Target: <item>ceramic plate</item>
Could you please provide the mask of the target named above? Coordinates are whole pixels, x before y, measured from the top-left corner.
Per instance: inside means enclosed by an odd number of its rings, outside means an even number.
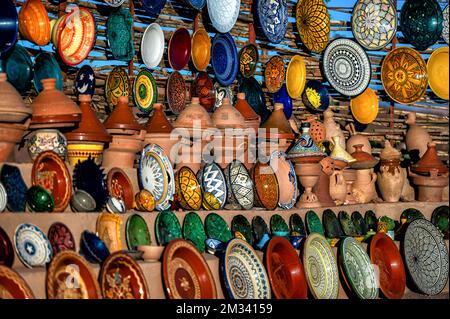
[[[175,186],[176,190],[177,198],[181,207],[187,210],[200,210],[202,203],[202,194],[201,187],[198,181],[194,172],[188,167],[184,166],[179,169],[175,175]]]
[[[378,114],[379,106],[379,101],[376,93],[372,89],[368,87],[363,93],[356,97],[353,97],[350,101],[350,108],[353,116],[359,123],[364,124],[369,124],[373,122],[377,118]]]
[[[120,215],[116,212],[107,211],[100,214],[97,219],[96,226],[96,233],[100,239],[104,242],[108,249],[110,253],[122,250],[122,242],[121,233],[122,219]]]
[[[13,48],[4,55],[0,61],[0,70],[6,73],[8,81],[12,84],[21,95],[25,95],[31,86],[31,81],[33,78],[33,63],[30,56],[28,52],[25,48],[18,44],[16,44]]]
[[[141,2],[143,7],[148,14],[153,18],[157,18],[160,14],[163,8],[165,7],[167,0],[142,0]]]
[[[96,79],[94,71],[89,65],[83,65],[77,73],[77,76],[75,81],[75,85],[77,94],[86,94],[93,95],[95,91],[95,87]]]
[[[177,239],[168,244],[164,252],[162,265],[164,284],[168,295],[170,299],[213,299],[217,298],[217,293],[214,279],[210,269],[204,258],[194,246],[185,240]]]
[[[0,183],[0,213],[4,211],[7,205],[7,194],[6,190],[1,182]]]
[[[65,163],[58,154],[52,151],[46,151],[39,154],[38,157],[34,160],[31,177],[33,186],[37,185],[41,186],[51,193],[53,196],[55,203],[54,212],[63,212],[69,204],[72,194],[72,183],[70,174]]]
[[[110,254],[107,246],[98,236],[91,232],[87,231],[83,231],[81,235],[80,244],[80,253],[91,263],[102,263]]]
[[[357,211],[354,211],[351,216],[352,221],[354,224],[358,235],[362,235],[364,236],[367,234],[368,230],[367,225],[364,219],[361,214]]]
[[[123,7],[118,10],[112,12],[109,16],[107,20],[106,26],[107,36],[108,45],[111,50],[114,59],[122,61],[128,61],[132,60],[135,53],[133,37],[133,17],[129,9]]]
[[[156,144],[147,144],[142,151],[139,166],[139,170],[138,174],[141,187],[151,192],[156,201],[156,208],[159,210],[164,210],[170,208],[170,200],[172,200],[175,190],[173,169],[168,158],[164,153],[160,146]]]
[[[404,104],[410,104],[419,100],[425,95],[428,84],[428,77],[426,64],[420,53],[413,49],[406,47],[399,47],[388,54],[383,61],[381,71],[381,78],[383,86],[387,94],[396,102]]]
[[[362,47],[351,39],[340,38],[339,39],[333,40],[327,47],[324,53],[323,60],[323,68],[325,77],[333,88],[340,93],[346,96],[356,96],[362,93],[368,86],[371,80],[371,65],[368,56]]]
[[[151,240],[150,233],[144,218],[137,214],[134,214],[128,218],[125,227],[125,231],[127,246],[129,250],[136,250],[136,246],[147,245],[151,245]]]
[[[62,72],[57,61],[51,53],[41,52],[36,57],[34,61],[34,65],[33,70],[34,70],[33,81],[34,86],[37,92],[41,92],[43,88],[41,81],[43,79],[52,78],[56,78],[56,88],[62,92],[63,86]]]
[[[179,70],[183,69],[189,61],[191,54],[191,38],[188,30],[184,27],[180,27],[173,33],[170,39],[168,46],[168,55],[169,63],[172,69]]]
[[[377,218],[372,210],[368,210],[365,214],[364,219],[369,231],[376,231],[377,229]]]
[[[161,61],[164,51],[165,45],[165,41],[164,34],[159,24],[153,23],[146,28],[141,41],[141,56],[144,63],[147,67],[151,69],[157,67]]]
[[[1,299],[35,299],[34,295],[31,289],[25,280],[15,271],[9,267],[0,264],[0,293]]]
[[[169,210],[159,212],[155,222],[155,228],[156,238],[159,245],[167,245],[170,241],[178,238],[182,238],[182,232],[180,224],[175,214]]]
[[[101,299],[102,295],[100,289],[96,276],[89,264],[77,252],[65,250],[61,252],[53,258],[47,271],[46,283],[47,299]],[[73,282],[79,285],[68,285],[67,282]]]
[[[3,229],[4,228],[0,227],[0,266],[4,265],[11,268],[14,262],[14,249],[10,239],[9,238],[7,234]]]
[[[255,72],[259,58],[258,47],[255,45],[250,43],[243,47],[239,52],[239,68],[240,72],[243,76],[247,78],[252,76]]]
[[[303,58],[299,55],[295,55],[290,61],[286,73],[286,86],[289,96],[294,99],[299,99],[304,89],[306,81],[306,67]]]
[[[290,229],[292,233],[296,233],[300,234],[300,236],[306,237],[306,232],[304,224],[302,219],[300,215],[296,213],[295,213],[290,216],[289,223]]]
[[[151,73],[149,69],[142,69],[138,74],[135,79],[133,83],[133,95],[135,103],[139,110],[145,113],[150,113],[153,109],[153,104],[157,102],[158,96],[158,91],[155,79]]]
[[[266,102],[264,93],[260,84],[253,76],[249,78],[245,78],[240,81],[239,86],[239,92],[245,93],[246,101],[251,107],[261,118],[261,123],[265,122],[269,118],[270,112],[266,106]]]
[[[127,73],[123,67],[117,66],[112,69],[112,70],[108,75],[106,82],[105,91],[106,98],[111,112],[117,104],[120,96],[130,96],[130,81]]]
[[[290,235],[289,234],[289,228],[284,219],[281,215],[277,214],[275,214],[271,216],[270,221],[270,226],[271,232],[274,236],[276,233],[281,235],[282,232],[286,236]]]
[[[292,115],[293,111],[293,105],[292,98],[288,95],[286,84],[283,84],[280,90],[273,95],[273,104],[278,103],[282,103],[284,107],[283,110],[287,119],[290,119]]]
[[[429,58],[427,63],[428,79],[429,85],[433,92],[439,97],[445,100],[449,100],[449,83],[447,74],[449,69],[449,46],[443,46],[433,52]]]
[[[234,81],[236,77],[238,70],[238,57],[236,45],[233,38],[228,32],[224,34],[218,34],[214,37],[212,42],[211,53],[212,57],[211,62],[212,66],[216,79],[221,85],[226,86],[231,85]]]
[[[25,266],[29,268],[45,266],[52,259],[52,246],[45,235],[36,225],[24,223],[26,224],[21,224],[16,228],[14,236],[14,242],[15,250],[19,258]]]
[[[337,299],[339,288],[339,277],[337,263],[332,249],[325,238],[321,234],[313,233],[308,236],[305,243],[303,255],[303,264],[305,268],[305,272],[309,288],[313,296],[317,299]]]
[[[253,245],[253,240],[252,229],[250,224],[246,217],[242,215],[237,215],[233,217],[231,224],[231,232],[236,235],[233,237],[237,237],[235,232],[238,232],[243,235],[244,239],[251,245]]]
[[[339,221],[343,231],[346,236],[350,236],[352,237],[357,236],[357,232],[356,227],[351,219],[351,218],[348,213],[344,211],[340,211],[338,215]]]
[[[230,229],[225,221],[222,217],[215,213],[211,213],[206,216],[205,223],[205,228],[208,238],[216,239],[220,241],[225,243],[229,241],[232,237],[232,233],[231,233]]]
[[[275,93],[279,91],[283,85],[285,78],[285,67],[283,57],[276,55],[271,58],[267,63],[265,67],[264,74],[264,80],[269,93]]]
[[[201,10],[205,7],[206,3],[206,0],[183,0],[195,9],[200,10]]]
[[[449,272],[449,257],[447,247],[440,231],[430,222],[424,219],[416,219],[410,223],[406,231],[403,244],[403,254],[407,270],[410,277],[417,288],[423,293],[429,295],[438,295],[444,288],[448,280]]]
[[[324,236],[324,230],[321,222],[318,216],[314,211],[311,210],[306,213],[305,218],[306,229],[307,229],[309,235],[313,233],[317,233],[323,236]]]
[[[3,10],[1,18],[2,22],[1,21],[2,26],[0,27],[1,31],[0,42],[0,57],[3,57],[3,54],[6,53],[16,44],[19,30],[18,17],[17,9],[13,1],[4,1],[2,8]]]
[[[186,84],[184,79],[182,75],[178,71],[174,71],[174,72],[170,74],[167,84],[166,89],[166,93],[168,104],[171,110],[175,114],[180,114],[185,107],[186,103]]]
[[[130,179],[127,175],[122,169],[118,168],[112,168],[107,175],[107,186],[109,194],[113,197],[121,200],[124,202],[126,210],[130,210],[133,208],[134,196],[133,186]]]
[[[378,286],[377,279],[375,275],[375,271],[372,265],[369,257],[365,251],[355,239],[347,236],[341,243],[340,248],[340,260],[347,283],[351,286],[353,292],[361,299],[374,299],[378,298]]]
[[[449,5],[447,5],[443,11],[443,24],[442,37],[447,44],[448,46],[449,42]]]
[[[119,7],[126,1],[124,0],[105,0],[105,1],[109,6],[114,7]]]
[[[340,238],[345,236],[336,214],[330,209],[326,209],[323,213],[322,217],[325,234],[327,238]]]
[[[252,179],[254,184],[255,192],[255,205],[258,204],[258,206],[265,208],[269,210],[273,210],[277,207],[279,202],[280,194],[279,184],[276,176],[274,171],[271,166],[265,163],[257,162],[252,169]]]
[[[53,256],[56,256],[60,252],[66,250],[70,250],[75,251],[76,247],[75,240],[69,228],[64,224],[60,222],[54,222],[50,227],[48,233],[48,238],[52,248]]]
[[[264,34],[271,43],[277,44],[281,42],[284,38],[287,30],[288,24],[288,3],[284,0],[266,1],[268,0],[258,0],[256,3],[256,9],[258,20]]]
[[[330,37],[330,17],[326,6],[323,0],[298,0],[296,8],[296,21],[300,36],[303,43],[306,47],[309,50],[316,53],[321,53],[326,47]]]
[[[226,167],[225,172],[225,176],[227,180],[228,198],[228,203],[232,203],[236,202],[246,210],[250,210],[253,206],[254,202],[254,197],[253,182],[248,171],[242,163],[236,160],[235,160]]]
[[[330,101],[328,90],[325,85],[323,85],[320,81],[316,80],[308,80],[302,95],[302,101],[310,110],[318,112],[323,112],[328,108]]]
[[[211,56],[211,41],[209,36],[207,32],[202,28],[200,28],[196,31],[195,31],[192,37],[191,52],[191,58],[194,65],[197,70],[202,71],[206,71],[206,69],[209,64]]]
[[[239,15],[240,7],[240,0],[207,0],[208,13],[211,20],[212,24],[218,31],[222,33],[226,33],[230,31],[233,27],[236,22]]]
[[[295,169],[291,161],[286,159],[286,154],[280,151],[276,151],[271,154],[270,161],[270,165],[274,172],[279,185],[279,197],[278,206],[284,209],[289,209],[293,208],[297,200],[299,194],[296,174],[295,173]]]
[[[133,258],[127,254],[119,251],[109,256],[102,265],[99,277],[102,294],[105,299],[149,299],[149,294],[146,279],[141,268]]]
[[[184,239],[192,241],[195,246],[201,253],[205,252],[205,240],[207,239],[203,223],[201,219],[196,212],[191,212],[185,215],[182,231]]]
[[[220,205],[220,209],[224,207],[227,197],[227,191],[226,180],[221,168],[216,163],[212,162],[207,164],[197,173],[197,177],[202,187],[203,192],[208,192],[212,194],[219,201]]]
[[[209,112],[213,111],[216,104],[216,90],[213,82],[211,78],[207,72],[200,71],[197,75],[193,84],[191,87],[191,95],[194,97],[198,97],[202,106]]]
[[[397,27],[397,11],[391,0],[359,0],[353,8],[352,19],[352,31],[355,38],[361,46],[368,50],[379,50],[387,46],[392,40],[396,33]]]
[[[445,238],[448,238],[449,232],[449,206],[444,205],[438,207],[434,209],[432,214],[431,221],[444,235]]]
[[[269,279],[263,265],[253,249],[248,243],[241,239],[235,238],[229,242],[221,260],[221,265],[223,281],[231,299],[271,299],[271,291]]]
[[[269,236],[270,234],[269,228],[267,224],[264,219],[260,216],[254,216],[252,220],[252,230],[255,242],[255,245],[259,248],[263,248],[259,246],[261,246],[261,242],[265,236]]]
[[[14,212],[24,212],[26,207],[26,200],[27,186],[24,181],[21,174],[20,170],[18,167],[6,164],[3,164],[0,175],[0,181],[3,185],[6,191],[7,197],[7,207],[9,211]]]

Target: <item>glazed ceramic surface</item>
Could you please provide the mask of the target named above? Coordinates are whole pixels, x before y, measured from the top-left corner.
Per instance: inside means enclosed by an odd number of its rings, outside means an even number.
[[[2,183],[0,181],[0,213],[4,211],[6,207],[7,203],[7,193]]]
[[[70,250],[75,251],[76,247],[75,240],[69,228],[64,224],[60,222],[54,222],[50,227],[48,233],[48,238],[52,248],[53,256],[56,256],[60,252],[66,250]]]
[[[182,75],[178,71],[174,71],[169,77],[167,84],[166,91],[167,99],[169,106],[173,113],[178,114],[185,108],[186,102],[186,84],[184,79]]]
[[[271,216],[270,221],[270,226],[271,232],[274,236],[276,234],[280,235],[283,234],[283,236],[287,236],[289,233],[289,227],[282,216],[278,214],[275,214]]]
[[[77,76],[75,82],[76,92],[79,94],[86,94],[93,95],[95,90],[96,77],[95,76],[94,70],[88,65],[83,65],[77,73]]]
[[[236,200],[238,204],[242,206],[246,211],[252,208],[254,203],[254,199],[253,182],[250,175],[245,167],[240,161],[235,160],[229,164],[225,170],[225,176],[227,180],[228,198],[228,202]]]
[[[222,217],[215,213],[211,213],[206,216],[205,223],[205,228],[208,238],[216,239],[224,243],[228,242],[233,237],[229,227],[225,221]]]
[[[133,38],[133,17],[129,9],[122,8],[117,11],[112,12],[109,17],[106,24],[108,45],[112,52],[114,59],[124,61],[130,61],[133,57],[135,53]]]
[[[209,112],[213,111],[217,101],[217,94],[215,86],[211,78],[207,72],[200,71],[196,76],[195,81],[191,87],[191,95],[198,97],[202,106]]]
[[[327,45],[330,35],[330,17],[326,6],[323,0],[298,0],[296,8],[296,21],[300,36],[303,43],[310,51],[318,53],[322,52]]]
[[[300,137],[291,148],[288,153],[287,158],[291,159],[294,162],[314,163],[318,163],[326,155],[317,145],[313,140],[310,134],[309,135],[310,123],[308,122],[302,122],[302,134]]]
[[[264,80],[267,88],[270,93],[274,93],[279,91],[283,85],[284,80],[286,71],[285,70],[284,59],[280,56],[276,55],[271,58],[267,63],[265,67],[264,74]]]
[[[259,162],[255,164],[252,170],[252,175],[256,194],[255,198],[258,203],[263,207],[269,210],[274,210],[277,206],[279,201],[280,195],[279,184],[276,176],[273,170],[270,165],[263,163]]]
[[[110,110],[114,109],[114,108],[118,103],[119,98],[122,96],[129,96],[131,92],[130,83],[128,76],[124,68],[118,66],[113,68],[111,72],[108,75],[105,88],[105,93]]]
[[[441,36],[443,25],[442,27],[443,17],[442,10],[439,4],[436,0],[422,0],[418,1],[414,0],[406,0],[402,7],[400,14],[400,24],[403,36],[404,36],[405,40],[411,44],[419,50],[425,50],[430,46],[436,43]]]
[[[304,89],[306,81],[306,67],[303,58],[299,55],[295,55],[290,61],[286,73],[286,86],[289,96],[294,99],[299,99]]]
[[[324,111],[328,108],[330,101],[328,90],[320,81],[316,80],[308,80],[302,95],[302,100],[307,107],[311,110],[316,111]]]
[[[253,76],[249,78],[244,78],[239,84],[239,92],[245,93],[245,98],[248,103],[251,107],[261,118],[262,123],[266,121],[270,114],[270,113],[266,106],[265,98],[264,93],[260,84]]]
[[[21,34],[24,38],[29,40],[35,44],[39,46],[43,46],[47,44],[50,40],[50,23],[47,10],[41,0],[27,0],[22,6],[19,12],[19,30]]]
[[[273,103],[282,103],[283,105],[283,110],[285,114],[286,119],[290,119],[292,115],[293,111],[293,103],[292,99],[289,95],[287,89],[286,84],[282,84],[280,90],[273,95]]]
[[[230,31],[233,27],[236,22],[239,15],[240,7],[240,0],[207,0],[208,13],[211,20],[212,24],[218,31],[222,33],[226,33]]]
[[[73,211],[78,212],[90,212],[96,209],[96,204],[95,200],[90,194],[85,191],[81,190],[75,190],[73,193],[71,201],[71,207]]]
[[[184,27],[180,27],[173,33],[169,42],[168,47],[168,53],[169,63],[173,70],[181,70],[186,66],[189,61],[191,54],[191,38],[188,30]]]
[[[7,207],[9,211],[14,212],[24,212],[26,205],[26,198],[27,186],[24,181],[21,174],[20,170],[15,166],[4,164],[2,167],[0,174],[0,181],[3,185],[6,191],[7,197]]]
[[[55,202],[51,193],[44,188],[40,186],[31,186],[27,191],[27,205],[30,211],[35,212],[53,212],[55,206]]]
[[[63,87],[63,83],[62,72],[60,68],[58,63],[52,53],[44,52],[40,52],[36,57],[34,61],[34,65],[33,69],[34,73],[33,78],[33,83],[35,88],[37,92],[41,92],[43,90],[43,86],[40,80],[51,78],[56,78],[56,90],[62,91]]]
[[[52,248],[45,234],[36,226],[32,224],[28,224],[21,224],[16,228],[14,236],[14,244],[17,255],[24,265],[29,268],[45,266],[52,258]]]
[[[167,245],[170,241],[178,238],[182,238],[182,232],[180,224],[175,214],[169,210],[159,212],[155,222],[155,228],[156,238],[159,245]]]
[[[449,206],[444,205],[438,207],[434,209],[432,214],[431,221],[444,235],[445,238],[448,238],[449,234]]]
[[[13,1],[7,0],[3,5],[3,10],[2,15],[0,19],[2,27],[1,26],[0,47],[0,56],[9,51],[13,47],[17,40],[19,28],[18,30],[18,14],[15,5]]]
[[[381,78],[383,86],[387,94],[396,102],[404,104],[410,104],[419,100],[425,95],[428,83],[427,67],[423,58],[417,51],[411,48],[401,47],[390,52],[383,60],[381,71]]]
[[[15,271],[11,268],[0,264],[0,295],[1,299],[34,299],[34,295],[31,289],[23,278]]]
[[[102,263],[110,254],[108,248],[104,242],[97,236],[93,233],[88,231],[84,231],[81,235],[80,244],[80,252],[89,262],[94,263]]]
[[[391,0],[359,0],[353,8],[352,19],[352,31],[355,38],[361,46],[368,50],[379,50],[387,46],[392,40],[396,33],[397,27],[397,11]]]
[[[362,216],[358,211],[354,211],[351,216],[351,219],[353,223],[354,224],[358,235],[362,235],[364,236],[367,234],[368,230],[367,224]]]
[[[122,223],[122,219],[117,212],[105,212],[101,213],[97,219],[96,226],[96,232],[98,236],[105,244],[110,252],[112,253],[122,249],[121,227]]]
[[[109,6],[114,7],[119,7],[126,1],[124,0],[105,0],[105,1]]]
[[[143,7],[148,14],[152,17],[153,17],[157,18],[166,4],[167,0],[142,0],[141,2]]]
[[[175,182],[173,170],[169,160],[162,149],[157,144],[149,144],[142,150],[139,166],[138,178],[141,186],[151,192],[156,201],[156,206],[158,210],[164,210],[170,207],[169,201],[171,200],[175,192]]]
[[[27,50],[22,46],[18,44],[15,44],[14,47],[5,54],[2,55],[0,62],[0,69],[7,74],[7,78],[10,83],[14,86],[19,93],[23,95],[29,90],[31,86],[31,82],[33,78],[33,63],[29,54]]]
[[[443,11],[443,22],[442,37],[447,44],[449,44],[449,5],[447,5]]]
[[[323,213],[322,217],[325,234],[327,238],[339,238],[344,237],[344,233],[342,229],[338,219],[335,213],[330,209],[326,209]]]
[[[177,196],[179,202],[182,207],[187,210],[191,209],[194,210],[198,210],[201,208],[202,200],[202,194],[201,187],[196,177],[194,172],[189,168],[185,166],[180,168],[177,172],[175,176],[175,184]]]
[[[257,256],[255,252],[248,243],[241,239],[235,238],[228,243],[226,250],[222,258],[221,263],[223,278],[229,296],[233,299],[271,299],[271,291],[269,279],[263,265]]]
[[[154,68],[160,64],[162,58],[164,53],[165,41],[164,34],[159,24],[153,23],[146,28],[142,37],[141,44],[141,56],[144,63],[150,69]]]
[[[139,110],[145,113],[150,113],[153,108],[153,104],[157,102],[158,92],[156,82],[149,69],[142,69],[138,74],[135,79],[133,83],[133,95],[135,103]]]
[[[427,64],[428,78],[429,86],[437,96],[445,100],[449,100],[449,84],[448,80],[449,64],[449,46],[443,46],[433,52],[429,58]]]
[[[113,168],[108,172],[107,179],[107,185],[110,196],[118,199],[123,201],[125,205],[126,210],[129,210],[133,208],[133,204],[134,194],[132,183],[127,175],[122,169],[118,168]]]
[[[41,153],[45,151],[52,151],[64,159],[67,154],[67,139],[60,131],[52,129],[43,129],[41,130],[34,131],[27,137],[27,148],[31,158],[35,160],[37,156]]]
[[[444,288],[448,280],[449,272],[449,260],[448,251],[442,235],[436,227],[430,222],[424,219],[416,219],[409,224],[404,237],[403,250],[403,254],[405,261],[407,272],[417,288],[423,293],[430,295],[435,295],[440,293]]]
[[[205,252],[206,247],[205,246],[205,240],[207,239],[204,227],[201,219],[198,214],[194,212],[190,212],[185,216],[182,229],[183,233],[183,237],[184,239],[192,241],[195,246],[198,250],[201,253]]]
[[[252,220],[252,230],[254,239],[254,243],[257,248],[262,249],[263,249],[265,245],[270,238],[270,232],[266,222],[265,221],[261,216],[255,216]]]
[[[228,32],[224,34],[218,34],[213,38],[211,50],[211,56],[212,54],[211,62],[212,66],[216,79],[220,84],[224,86],[228,86],[232,84],[236,77],[238,70],[238,61],[239,61],[235,42],[233,38]],[[222,2],[222,0],[218,1],[213,2]]]
[[[323,235],[315,233],[308,236],[305,243],[303,255],[303,263],[308,284],[312,294],[317,299],[337,299],[339,287],[339,277],[337,264],[332,249]]]
[[[252,229],[250,224],[246,217],[242,215],[237,215],[233,217],[231,224],[231,232],[236,235],[233,237],[237,237],[236,234],[238,232],[245,238],[241,238],[243,239],[251,245],[253,246],[253,238]]]
[[[363,93],[358,96],[351,99],[350,103],[350,107],[352,114],[357,121],[362,124],[369,124],[375,120],[378,114],[379,105],[379,101],[377,95],[372,89],[368,87]]]
[[[339,38],[331,42],[327,47],[324,53],[323,62],[323,66],[325,77],[333,88],[340,93],[346,96],[356,96],[362,93],[369,85],[371,78],[371,64],[367,54],[361,46],[352,40],[343,38]]]
[[[242,48],[239,52],[239,69],[241,73],[244,77],[252,77],[255,72],[259,58],[258,48],[256,45],[252,44],[248,44]]]
[[[307,229],[309,235],[313,233],[317,233],[322,235],[323,237],[324,235],[324,230],[321,222],[318,216],[314,211],[311,210],[306,213],[305,218],[306,229]]]
[[[226,180],[221,168],[216,163],[212,162],[207,164],[197,173],[197,177],[202,187],[203,192],[208,192],[212,194],[219,202],[222,209],[225,204],[227,199],[227,189]]]
[[[0,266],[5,265],[3,266],[12,267],[14,260],[15,255],[13,245],[7,233],[0,226]]]
[[[279,151],[276,151],[271,154],[270,165],[275,173],[279,186],[279,197],[278,206],[284,209],[291,209],[295,204],[299,195],[297,179],[294,166],[291,161],[286,159],[286,154]]]
[[[256,3],[256,7],[257,15],[259,22],[263,32],[269,41],[275,44],[280,43],[284,38],[287,30],[288,24],[288,3],[284,0],[266,1],[268,0],[258,0]]]
[[[206,0],[185,0],[183,1],[187,3],[195,9],[200,10],[201,10],[205,7],[206,3]]]
[[[191,58],[194,65],[197,70],[202,71],[206,71],[206,69],[209,64],[211,56],[211,41],[209,36],[205,29],[200,28],[196,31],[195,31],[192,37],[191,54]]]
[[[304,223],[300,215],[296,213],[295,213],[291,215],[289,219],[289,224],[291,232],[294,233],[300,234],[300,236],[306,237],[306,232]]]

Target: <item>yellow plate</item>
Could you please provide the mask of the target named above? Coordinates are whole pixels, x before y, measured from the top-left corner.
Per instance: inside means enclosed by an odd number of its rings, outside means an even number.
[[[311,51],[317,53],[321,53],[326,47],[328,43],[330,35],[330,19],[327,7],[323,0],[298,0],[296,8],[296,23],[300,37],[304,45]]]
[[[371,89],[367,88],[363,93],[356,97],[351,99],[350,104],[351,111],[354,117],[359,123],[364,124],[368,124],[372,122],[376,119],[378,112],[379,107],[379,103],[378,98],[375,92]]]
[[[449,100],[449,46],[444,46],[432,52],[427,62],[428,78],[429,85],[433,92],[439,97],[445,100]]]
[[[205,30],[200,28],[194,34],[192,38],[192,43],[191,47],[192,47],[191,55],[193,63],[196,69],[200,71],[205,71],[210,61],[211,47],[211,43],[210,38],[208,34]]]
[[[306,80],[306,67],[304,63],[303,58],[299,55],[294,55],[289,63],[286,74],[286,83],[287,91],[290,97],[294,99],[299,99],[301,96],[305,86]]]

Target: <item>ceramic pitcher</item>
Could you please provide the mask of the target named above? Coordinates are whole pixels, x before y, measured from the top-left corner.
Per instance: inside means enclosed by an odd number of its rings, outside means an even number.
[[[377,198],[377,195],[375,187],[375,183],[377,179],[377,175],[373,171],[372,169],[364,169],[362,170],[356,170],[356,180],[353,186],[353,195],[356,201],[361,204],[369,203],[371,201]]]

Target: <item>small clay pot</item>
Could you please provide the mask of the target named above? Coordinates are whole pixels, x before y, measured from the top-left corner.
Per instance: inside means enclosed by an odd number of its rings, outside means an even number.
[[[133,168],[136,155],[136,153],[142,150],[142,143],[144,139],[145,133],[143,129],[139,135],[114,135],[112,141],[109,145],[109,148],[103,152],[103,167],[109,167]]]
[[[332,172],[334,173],[330,176],[330,180],[329,189],[330,195],[334,202],[337,206],[342,205],[345,203],[347,196],[347,184],[343,175],[342,171],[337,170],[337,171]]]
[[[405,137],[406,147],[409,153],[414,150],[419,150],[419,156],[422,157],[427,150],[427,144],[433,141],[432,140],[429,134],[425,129],[421,127],[416,124],[416,114],[413,112],[408,113],[406,122],[409,126],[408,130]]]
[[[355,145],[353,145],[353,146],[355,150],[351,155],[356,161],[351,164],[351,167],[355,169],[367,169],[372,168],[378,164],[379,160],[378,160],[370,154],[366,152],[363,151],[364,144],[357,144]]]

